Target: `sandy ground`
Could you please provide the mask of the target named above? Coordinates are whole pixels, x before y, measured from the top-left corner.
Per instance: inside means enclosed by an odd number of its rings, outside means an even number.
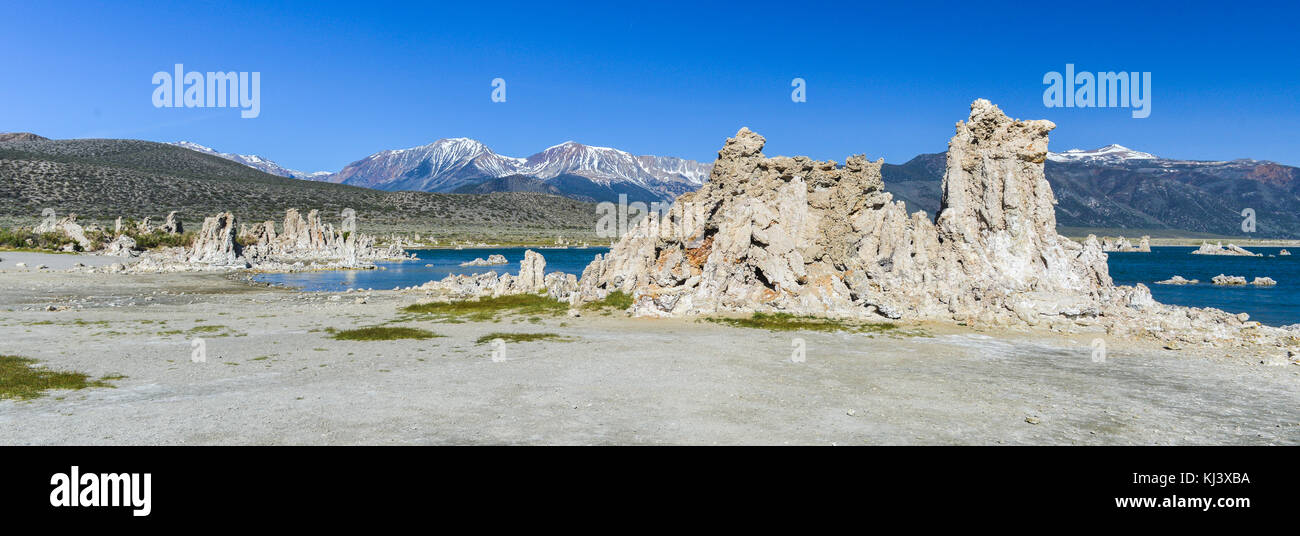
[[[40,265],[45,265],[47,270],[69,270],[79,263],[85,266],[97,267],[110,265],[116,263],[129,264],[135,262],[139,258],[81,254],[49,253],[12,251],[0,250],[0,271],[36,271]],[[18,267],[21,262],[26,267]]]
[[[989,334],[954,326],[917,326],[933,336],[903,337],[816,333],[777,333],[692,321],[589,316],[458,324],[417,321],[397,324],[430,329],[446,337],[422,341],[333,341],[322,329],[374,325],[400,318],[399,307],[417,300],[415,295],[373,291],[365,304],[354,303],[355,294],[306,293],[255,286],[214,274],[125,275],[10,271],[0,275],[0,354],[34,357],[50,368],[127,376],[112,387],[55,392],[34,401],[0,401],[0,444],[1183,444],[1300,444],[1300,366],[1261,364],[1258,357],[1225,350],[1197,355],[1111,340],[1105,362],[1092,361],[1091,337],[1017,333]],[[491,345],[474,344],[479,336],[493,331],[561,333],[577,341],[509,344],[503,361],[493,362]],[[221,325],[203,336],[208,361],[193,364],[190,328]],[[791,360],[795,337],[806,343],[806,362]]]

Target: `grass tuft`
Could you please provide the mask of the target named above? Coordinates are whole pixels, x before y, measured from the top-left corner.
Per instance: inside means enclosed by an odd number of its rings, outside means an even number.
[[[633,305],[633,298],[631,295],[621,291],[613,291],[608,293],[604,299],[584,304],[581,309],[588,310],[595,310],[610,309],[625,310],[629,308]]]
[[[114,387],[106,381],[126,378],[120,375],[110,375],[98,380],[90,380],[87,374],[76,372],[61,372],[31,367],[37,361],[19,356],[0,355],[0,399],[10,399],[27,400],[44,396],[45,391],[54,389],[77,390],[90,387]]]
[[[707,317],[706,321],[737,327],[757,329],[765,329],[771,331],[807,331],[836,332],[843,331],[859,333],[880,333],[895,332],[899,326],[893,323],[876,323],[856,322],[837,319],[787,313],[767,313],[757,312],[746,318],[722,317]]]
[[[477,344],[482,344],[489,343],[496,339],[501,339],[505,342],[509,343],[542,341],[563,342],[573,342],[575,338],[552,333],[514,333],[494,332],[479,337],[476,341]]]
[[[404,312],[436,315],[445,320],[489,321],[497,319],[498,315],[513,314],[538,316],[543,315],[555,316],[565,313],[568,309],[568,304],[544,296],[529,294],[518,294],[473,300],[414,304],[402,308]]]
[[[443,336],[427,330],[415,328],[401,327],[372,326],[361,328],[334,332],[332,338],[338,340],[370,341],[408,339],[422,340]]]

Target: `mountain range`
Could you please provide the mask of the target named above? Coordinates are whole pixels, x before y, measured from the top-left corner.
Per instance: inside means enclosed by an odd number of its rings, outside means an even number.
[[[248,159],[258,167],[226,156],[179,145],[127,139],[86,139],[52,140],[28,133],[0,134],[0,226],[31,225],[49,208],[61,217],[74,212],[86,223],[112,224],[117,217],[160,220],[171,211],[178,211],[187,228],[197,230],[207,216],[230,210],[243,224],[282,219],[286,209],[319,210],[327,220],[337,222],[346,208],[354,211],[359,222],[372,231],[416,232],[439,239],[549,242],[559,235],[582,240],[595,239],[596,207],[589,203],[543,192],[497,192],[484,195],[461,195],[406,191],[392,192],[328,182],[296,179],[264,172],[260,168],[284,170],[265,159]]]
[[[549,147],[526,158],[511,157],[498,154],[479,141],[467,138],[445,138],[423,146],[379,152],[349,164],[337,173],[319,172],[309,173],[288,169],[260,156],[225,153],[188,141],[175,142],[174,145],[232,160],[271,174],[286,177],[346,184],[388,191],[417,191],[441,193],[487,193],[497,191],[530,191],[554,193],[586,201],[616,200],[623,194],[631,201],[654,201],[669,202],[679,194],[696,189],[707,179],[713,164],[672,157],[647,155],[639,156],[613,148],[592,146],[570,141]]]
[[[243,164],[266,173],[283,177],[310,180],[323,180],[332,173],[322,171],[309,173],[285,168],[270,160],[256,155],[245,155],[219,152],[211,148],[196,143],[185,141],[169,143],[170,144],[206,154],[212,155]]]
[[[1300,238],[1300,213],[1294,210],[1300,198],[1300,168],[1259,160],[1202,161],[1163,158],[1115,144],[1093,150],[1072,150],[1048,155],[1044,171],[1057,199],[1056,213],[1058,224],[1068,234],[1077,235],[1089,232],[1117,234],[1128,228],[1157,236],[1186,236],[1189,232],[1242,237],[1246,208],[1255,211],[1254,237]],[[939,209],[946,154],[922,154],[901,165],[885,164],[881,171],[888,191],[907,203],[910,210],[924,210],[933,216]]]
[[[1300,204],[1300,168],[1252,159],[1213,161],[1170,159],[1116,145],[1049,153],[1044,169],[1056,195],[1058,224],[1066,234],[1151,234],[1155,236],[1242,236],[1243,209],[1254,210],[1257,237],[1300,238],[1300,214],[1291,209]],[[445,138],[423,146],[378,152],[349,164],[337,173],[295,171],[260,156],[225,153],[187,141],[171,144],[233,161],[272,175],[383,190],[467,194],[526,192],[563,196],[582,201],[616,201],[621,193],[631,201],[669,201],[681,193],[697,189],[707,178],[713,164],[667,156],[636,155],[616,149],[564,141],[525,158],[500,155],[482,143],[468,138]],[[882,171],[886,188],[913,211],[922,209],[932,216],[938,211],[945,164],[945,153],[922,154],[902,164],[884,164]]]

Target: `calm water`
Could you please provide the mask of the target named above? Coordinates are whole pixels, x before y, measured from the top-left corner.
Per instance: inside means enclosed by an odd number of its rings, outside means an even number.
[[[580,276],[583,270],[597,255],[607,253],[608,247],[591,247],[584,249],[502,248],[466,249],[423,249],[407,250],[417,256],[418,260],[376,263],[385,270],[349,270],[270,274],[260,274],[254,279],[275,284],[296,287],[312,291],[343,291],[349,288],[382,290],[420,285],[431,280],[440,280],[451,274],[476,274],[494,271],[499,274],[517,275],[520,263],[527,249],[532,249],[545,257],[547,273],[560,271]],[[487,257],[494,254],[504,255],[509,262],[504,265],[461,267],[461,263]]]
[[[1272,247],[1247,248],[1265,257],[1200,256],[1190,254],[1192,247],[1153,247],[1151,253],[1109,253],[1110,274],[1117,284],[1146,283],[1157,301],[1168,304],[1219,308],[1233,313],[1248,312],[1254,320],[1271,325],[1300,323],[1300,248],[1294,248],[1296,255],[1272,257],[1282,248]],[[412,250],[420,260],[379,264],[387,270],[303,272],[299,273],[257,275],[257,280],[316,291],[341,291],[351,288],[388,289],[418,285],[453,274],[471,274],[491,272],[516,274],[526,248]],[[607,252],[608,248],[592,247],[585,249],[534,249],[546,257],[546,272],[559,271],[579,275],[595,255]],[[1279,281],[1276,287],[1217,287],[1210,284],[1210,278],[1221,273],[1248,277],[1267,276]],[[479,257],[486,258],[492,254],[503,254],[510,264],[484,267],[459,267],[460,263]],[[1153,284],[1175,275],[1202,281],[1197,285],[1178,286]]]
[[[1202,307],[1213,307],[1235,313],[1248,312],[1252,319],[1268,325],[1282,325],[1300,322],[1300,248],[1288,248],[1294,255],[1269,257],[1284,248],[1274,247],[1247,247],[1251,252],[1262,253],[1263,257],[1213,256],[1190,255],[1194,247],[1152,247],[1152,253],[1108,253],[1110,273],[1116,284],[1146,283],[1157,301],[1169,304]],[[1220,274],[1245,276],[1248,281],[1265,276],[1278,280],[1275,287],[1223,287],[1210,284],[1210,278]],[[1167,279],[1174,275],[1201,280],[1198,285],[1155,285],[1155,281]]]

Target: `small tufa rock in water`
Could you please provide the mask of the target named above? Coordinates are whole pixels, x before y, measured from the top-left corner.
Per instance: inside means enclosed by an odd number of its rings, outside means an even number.
[[[1171,278],[1166,280],[1161,281],[1157,281],[1156,284],[1173,285],[1184,285],[1195,284],[1199,283],[1199,280],[1193,279],[1189,280],[1182,277],[1178,275],[1176,275]]]
[[[1274,286],[1278,283],[1270,277],[1256,277],[1251,283],[1252,285],[1257,286]]]
[[[1197,250],[1191,252],[1192,254],[1205,255],[1251,256],[1262,256],[1262,254],[1258,254],[1251,252],[1233,244],[1229,244],[1225,247],[1220,243],[1213,245],[1204,242]]]
[[[1223,274],[1220,274],[1212,278],[1213,285],[1228,286],[1246,285],[1248,280],[1243,276],[1227,276]]]
[[[508,263],[508,261],[504,255],[498,254],[489,255],[489,256],[486,260],[482,258],[475,258],[474,260],[459,264],[463,267],[476,266],[503,265]]]

